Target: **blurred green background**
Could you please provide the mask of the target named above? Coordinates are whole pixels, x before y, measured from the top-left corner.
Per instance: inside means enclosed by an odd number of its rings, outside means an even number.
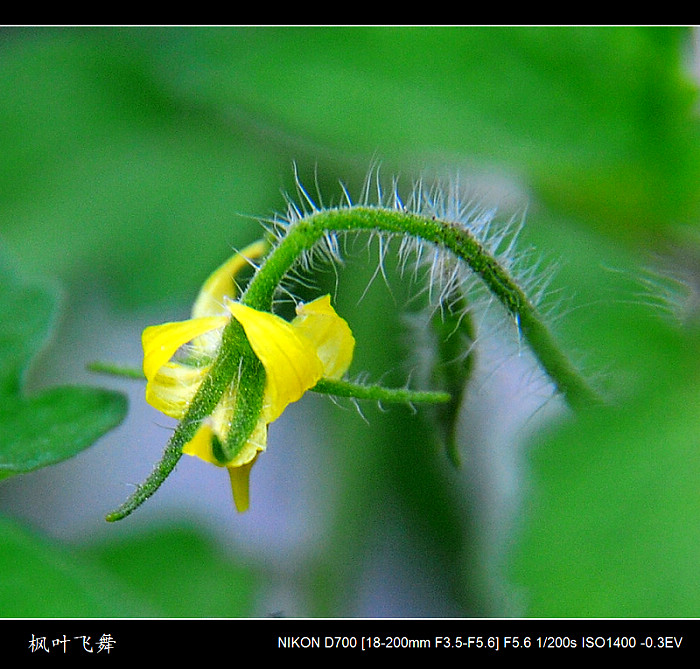
[[[0,482],[0,615],[9,616],[690,616],[700,616],[700,408],[697,317],[700,148],[695,34],[689,29],[605,28],[195,28],[3,29],[0,37],[0,247],[25,277],[60,288],[62,296],[50,343],[35,360],[26,379],[26,394],[66,383],[100,386],[129,394],[130,410],[123,424],[73,459]],[[236,516],[224,473],[186,457],[158,494],[132,517],[112,526],[102,520],[152,470],[173,425],[145,404],[140,383],[90,376],[84,365],[94,359],[140,365],[140,331],[148,325],[186,317],[201,282],[220,261],[261,234],[259,222],[286,208],[283,192],[294,193],[294,164],[307,188],[331,204],[340,200],[339,180],[357,197],[371,166],[408,193],[413,181],[456,175],[505,220],[528,209],[520,246],[557,267],[546,305],[561,343],[610,400],[607,406],[573,417],[548,396],[549,389],[508,325],[480,329],[477,376],[470,383],[459,426],[463,468],[456,472],[434,443],[427,412],[363,406],[364,419],[351,407],[308,395],[271,427],[268,451],[253,470],[251,512]],[[388,282],[373,280],[379,249],[360,240],[337,276],[337,305],[359,342],[351,372],[400,386],[422,356],[401,312],[418,289],[387,264]],[[335,291],[336,277],[329,271],[319,278],[322,289]],[[658,278],[659,268],[686,282]]]

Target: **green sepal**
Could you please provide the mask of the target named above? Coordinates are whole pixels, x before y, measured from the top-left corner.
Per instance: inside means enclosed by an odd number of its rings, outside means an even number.
[[[465,389],[474,366],[474,328],[465,298],[460,293],[445,301],[432,317],[430,323],[436,342],[436,359],[432,372],[434,385],[445,389],[450,394],[450,401],[435,407],[436,420],[448,457],[455,466],[460,466],[461,461],[457,439],[457,432],[459,413]]]
[[[259,422],[262,412],[266,378],[265,369],[248,344],[247,339],[242,347],[239,371],[233,415],[230,429],[226,442],[221,444],[224,464],[235,459],[240,453]]]
[[[218,355],[191,402],[186,414],[179,423],[169,441],[160,460],[144,483],[138,486],[122,505],[106,516],[107,522],[113,522],[123,519],[132,513],[156,492],[173,470],[182,456],[184,446],[193,439],[202,421],[214,411],[223,394],[241,369],[241,360],[249,360],[255,357],[241,325],[232,318],[222,332],[222,342]],[[228,461],[229,445],[221,444],[222,457]]]

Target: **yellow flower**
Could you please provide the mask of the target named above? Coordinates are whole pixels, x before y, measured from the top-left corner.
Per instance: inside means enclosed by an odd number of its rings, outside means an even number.
[[[239,511],[246,511],[249,502],[248,483],[250,470],[260,452],[266,449],[268,425],[280,416],[288,404],[296,401],[322,378],[341,379],[351,363],[355,342],[348,325],[333,309],[328,295],[297,307],[297,315],[290,323],[271,313],[259,311],[233,300],[236,292],[234,277],[250,260],[262,256],[267,248],[264,242],[257,242],[235,255],[211,275],[202,288],[193,308],[191,319],[146,328],[143,333],[144,362],[143,367],[147,381],[146,398],[151,405],[171,417],[182,419],[219,350],[222,330],[232,316],[241,324],[252,349],[264,367],[266,377],[262,411],[255,428],[238,454],[228,462],[220,462],[213,453],[214,442],[225,443],[230,430],[237,393],[246,391],[232,382],[213,411],[201,424],[191,441],[185,445],[182,452],[229,469],[235,505]]]

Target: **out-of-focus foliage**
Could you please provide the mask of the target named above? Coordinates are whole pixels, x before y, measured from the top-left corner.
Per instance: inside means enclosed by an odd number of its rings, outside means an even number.
[[[697,617],[700,596],[697,573],[700,532],[694,520],[700,515],[700,496],[696,490],[700,472],[700,398],[698,394],[698,338],[667,342],[663,374],[623,408],[611,407],[576,421],[551,436],[535,453],[534,461],[539,481],[528,509],[532,519],[518,570],[519,578],[532,585],[528,613],[535,616],[650,617]],[[674,370],[676,376],[671,383],[667,371]]]
[[[306,595],[309,614],[697,616],[700,611],[698,509],[697,341],[692,329],[692,302],[686,304],[687,323],[667,317],[666,306],[682,306],[683,291],[660,307],[647,268],[660,255],[697,282],[699,247],[676,226],[698,226],[700,157],[691,31],[675,29],[591,28],[203,28],[197,29],[14,29],[0,34],[0,239],[33,275],[57,277],[70,297],[99,292],[126,315],[147,305],[187,304],[214,266],[260,233],[253,216],[268,217],[285,205],[279,190],[293,190],[293,160],[305,184],[332,200],[341,178],[355,196],[371,163],[408,186],[413,178],[461,172],[462,180],[501,185],[530,201],[523,241],[560,266],[550,288],[557,331],[566,347],[592,372],[612,401],[604,408],[564,420],[558,431],[536,432],[514,470],[501,471],[521,446],[522,431],[507,452],[477,445],[480,430],[461,421],[463,471],[456,474],[437,450],[423,414],[365,409],[369,424],[331,406],[316,416],[333,469],[308,467],[319,492],[333,492],[315,553],[252,575],[228,564],[204,547],[202,559],[226,574],[220,600],[207,578],[189,580],[182,601],[175,600],[201,538],[165,532],[77,557],[7,523],[3,559],[17,564],[12,577],[58,582],[88,562],[93,573],[112,574],[124,594],[93,607],[76,577],[74,603],[50,610],[85,615],[243,615],[254,612],[251,593],[265,586],[275,569]],[[350,262],[338,275],[338,311],[348,319],[359,344],[352,370],[401,385],[410,366],[401,308],[414,289],[392,271],[391,251],[386,263],[392,294],[377,280],[364,292],[376,268],[376,245],[372,262]],[[401,567],[401,589],[421,597],[364,608],[348,595],[368,578],[364,570],[388,552]],[[484,462],[509,485],[522,485],[517,521],[496,526],[489,499],[478,486]],[[466,395],[471,407],[510,358],[505,352]],[[1,615],[43,615],[47,609],[29,603],[18,613],[6,582],[0,602]],[[180,568],[157,562],[179,546],[184,551]],[[196,608],[198,596],[212,599],[209,607]],[[498,409],[508,416],[510,399],[503,398]],[[269,457],[275,456],[273,429]]]
[[[0,582],[0,598],[3,616],[12,617],[222,617],[245,616],[252,608],[255,576],[252,571],[237,567],[220,555],[220,551],[200,533],[184,528],[167,528],[124,543],[112,541],[101,547],[79,551],[69,550],[7,519],[1,519],[0,565],[3,576]]]
[[[110,391],[78,386],[55,388],[25,397],[22,391],[24,375],[31,360],[45,343],[54,322],[57,298],[53,290],[39,284],[29,282],[17,276],[4,255],[0,255],[0,478],[30,471],[56,463],[76,455],[122,421],[127,411],[126,398],[119,393]]]
[[[141,616],[157,615],[157,610],[150,607],[125,586],[99,567],[8,519],[2,518],[0,522],[2,537],[0,544],[0,565],[3,575],[0,581],[0,601],[2,605],[2,615],[6,617],[82,617]]]
[[[239,617],[248,615],[253,608],[255,584],[259,576],[252,569],[236,566],[202,532],[186,527],[168,527],[137,538],[119,542],[114,541],[86,551],[113,579],[124,584],[161,617]]]

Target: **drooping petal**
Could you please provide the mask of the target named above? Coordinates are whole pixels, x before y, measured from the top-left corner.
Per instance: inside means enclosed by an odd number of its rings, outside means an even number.
[[[196,337],[212,330],[225,326],[229,319],[224,316],[192,319],[184,321],[167,323],[160,325],[147,327],[142,333],[142,341],[144,352],[143,370],[147,380],[151,381],[159,370],[168,362],[179,348]]]
[[[235,300],[236,292],[235,276],[248,265],[249,261],[261,257],[268,250],[267,241],[261,240],[251,244],[238,253],[236,253],[211,274],[202,287],[192,308],[192,318],[197,318],[229,314],[224,304],[224,296]]]
[[[310,341],[323,365],[323,376],[330,379],[340,379],[347,371],[351,363],[354,351],[355,340],[346,321],[337,314],[331,305],[329,294],[306,304],[302,304],[297,307],[297,317],[291,322],[296,331]]]
[[[163,413],[174,418],[180,419],[184,416],[191,401],[210,367],[195,367],[169,362],[160,368],[154,377],[146,385],[146,399],[149,404]]]
[[[297,401],[305,392],[316,384],[323,374],[323,365],[316,352],[312,342],[298,334],[292,324],[271,313],[258,311],[237,302],[229,302],[228,307],[232,314],[242,325],[252,349],[265,368],[266,376],[264,418],[267,424],[276,420],[290,403]]]
[[[205,461],[218,466],[224,466],[229,463],[221,462],[215,455],[213,451],[213,439],[218,439],[221,443],[227,440],[234,404],[231,396],[234,391],[229,387],[224,394],[212,413],[205,419],[193,438],[183,448],[183,453],[189,455],[198,457]]]

